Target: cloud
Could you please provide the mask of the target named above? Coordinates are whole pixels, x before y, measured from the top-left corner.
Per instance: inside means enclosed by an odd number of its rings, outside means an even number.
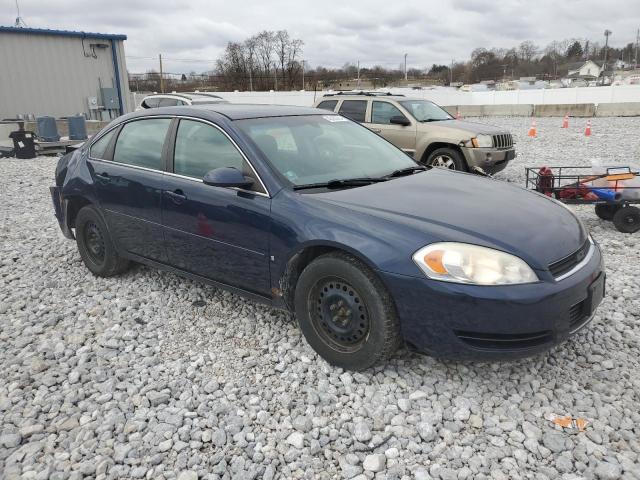
[[[497,2],[490,0],[407,0],[392,3],[387,0],[325,0],[321,1],[251,0],[231,2],[227,0],[191,0],[187,2],[175,0],[95,0],[90,3],[79,0],[58,0],[51,2],[36,0],[20,0],[21,14],[31,27],[92,31],[127,34],[126,46],[128,70],[139,73],[157,67],[157,57],[160,52],[166,58],[165,70],[172,72],[206,71],[210,69],[229,41],[239,41],[262,30],[287,29],[291,35],[305,41],[304,56],[309,65],[339,66],[360,61],[361,66],[382,65],[388,67],[398,67],[407,52],[409,67],[425,68],[434,63],[447,64],[453,59],[466,61],[474,48],[511,48],[528,39],[540,46],[567,38],[588,38],[602,43],[605,28],[612,30],[611,45],[622,46],[634,41],[640,10],[640,3],[626,0],[583,0],[579,2],[560,2],[556,0],[504,0]],[[15,18],[15,0],[0,0],[0,24],[11,25]],[[624,12],[624,15],[611,15],[611,12]]]

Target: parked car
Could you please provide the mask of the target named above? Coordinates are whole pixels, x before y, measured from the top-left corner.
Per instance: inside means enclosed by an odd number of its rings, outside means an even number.
[[[516,155],[512,135],[506,130],[481,123],[457,120],[444,110],[432,102],[398,95],[364,92],[353,94],[341,92],[336,94],[326,94],[315,103],[316,107],[336,112],[361,124],[379,134],[423,164],[464,171],[472,171],[474,167],[479,167],[488,173],[496,173],[504,169]]]
[[[219,103],[228,103],[228,101],[217,95],[205,92],[179,92],[181,93],[171,92],[173,93],[157,94],[147,95],[142,101],[138,110],[144,109],[164,107],[174,106],[197,105]]]
[[[76,241],[84,265],[96,275],[107,277],[122,273],[135,261],[201,280],[294,313],[308,343],[328,362],[348,369],[363,369],[388,358],[403,343],[426,353],[455,358],[502,359],[534,354],[565,340],[590,320],[604,293],[604,274],[600,250],[578,218],[565,206],[541,194],[479,176],[421,166],[384,139],[352,121],[321,109],[262,105],[216,104],[205,107],[172,107],[136,112],[116,119],[82,147],[60,159],[51,191],[56,217],[65,236]]]

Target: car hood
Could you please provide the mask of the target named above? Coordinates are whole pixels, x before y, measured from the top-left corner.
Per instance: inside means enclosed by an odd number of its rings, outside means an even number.
[[[581,222],[569,209],[541,194],[529,191],[515,185],[468,174],[435,168],[428,171],[363,187],[313,194],[316,199],[387,220],[388,228],[394,228],[394,223],[411,228],[416,234],[416,249],[435,241],[453,241],[477,244],[504,251],[520,256],[535,269],[546,269],[550,263],[572,254],[584,244],[587,234]]]
[[[451,120],[446,120],[434,122],[419,123],[418,128],[432,129],[435,127],[440,127],[447,130],[454,129],[475,134],[482,134],[493,135],[507,132],[505,129],[486,124],[453,119]]]

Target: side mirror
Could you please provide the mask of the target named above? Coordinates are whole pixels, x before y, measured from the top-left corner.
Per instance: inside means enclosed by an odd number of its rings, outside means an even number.
[[[398,115],[399,116],[393,116],[389,119],[390,124],[402,125],[403,126],[409,126],[411,123],[406,117]]]
[[[253,179],[244,176],[238,169],[231,167],[220,167],[212,170],[206,173],[202,180],[204,184],[212,186],[225,187],[249,188],[254,183]]]

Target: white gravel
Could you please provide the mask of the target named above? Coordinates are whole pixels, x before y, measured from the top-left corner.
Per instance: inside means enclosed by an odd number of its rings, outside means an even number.
[[[556,478],[640,479],[640,301],[639,296],[640,234],[622,235],[586,207],[575,209],[602,246],[607,264],[608,293],[593,323],[573,339],[547,354],[514,363],[447,363],[402,351],[388,364],[364,373],[350,373],[328,366],[305,343],[289,315],[169,274],[138,266],[121,278],[95,279],[82,264],[74,243],[63,238],[55,221],[47,187],[51,185],[56,158],[30,160],[1,159],[0,222],[0,479],[162,478],[185,480],[231,478],[483,479]],[[593,118],[593,137],[582,137],[585,120],[572,119],[570,131],[560,130],[561,118],[538,119],[538,139],[526,138],[529,118],[492,118],[486,122],[508,126],[517,137],[519,157],[498,178],[522,182],[524,165],[587,164],[595,157],[622,163],[640,160],[640,118]],[[591,422],[584,434],[561,431],[547,419],[552,414],[580,416]],[[193,306],[198,299],[206,302],[204,307]]]

